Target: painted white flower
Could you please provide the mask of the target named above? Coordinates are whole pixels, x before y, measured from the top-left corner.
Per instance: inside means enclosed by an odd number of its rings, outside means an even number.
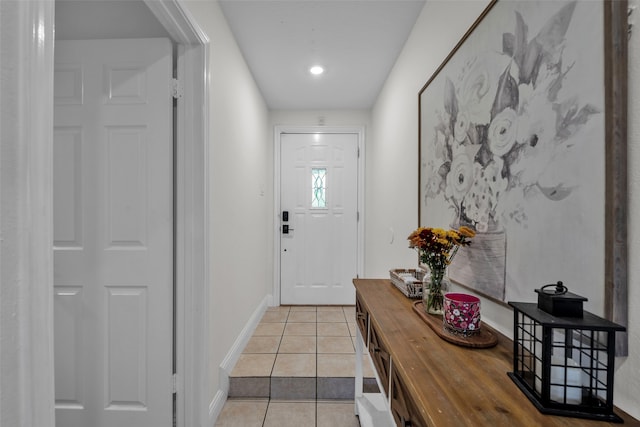
[[[544,172],[546,165],[555,157],[556,133],[556,113],[550,108],[543,108],[543,101],[541,97],[533,97],[527,109],[523,111],[518,124],[519,155],[510,163],[510,169],[512,176],[518,176],[522,185],[529,185],[535,183]]]
[[[515,111],[510,108],[506,108],[496,116],[491,122],[488,132],[488,137],[489,147],[492,153],[496,156],[502,156],[508,153],[516,142],[518,124],[517,126],[518,117]]]
[[[470,124],[469,117],[465,112],[459,112],[457,116],[456,122],[454,125],[454,135],[455,141],[461,144],[467,139],[467,132],[469,128]]]
[[[497,220],[496,213],[496,209],[500,196],[506,189],[508,185],[508,180],[502,177],[503,161],[500,157],[495,157],[487,166],[483,167],[479,163],[474,163],[474,172],[473,183],[463,201],[466,216],[475,223],[477,231],[488,231],[492,220]]]
[[[497,199],[503,191],[508,187],[508,180],[502,176],[502,172],[504,165],[503,159],[499,157],[495,157],[485,168],[482,177],[490,191]]]
[[[465,196],[471,187],[473,182],[473,175],[474,163],[473,159],[479,147],[472,147],[459,151],[454,157],[452,161],[450,170],[447,176],[446,184],[447,188],[447,195],[458,202],[462,201]]]

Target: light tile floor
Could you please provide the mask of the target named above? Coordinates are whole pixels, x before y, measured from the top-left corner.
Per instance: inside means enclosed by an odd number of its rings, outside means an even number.
[[[283,306],[268,308],[230,375],[230,395],[217,421],[216,426],[307,427],[353,427],[360,425],[354,413],[353,397],[355,366],[355,337],[356,333],[355,310],[354,306]],[[365,377],[374,378],[373,370],[368,359],[363,363]]]

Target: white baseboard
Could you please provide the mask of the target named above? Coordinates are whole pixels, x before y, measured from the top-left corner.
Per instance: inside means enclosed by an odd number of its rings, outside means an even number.
[[[237,338],[219,367],[219,383],[217,391],[209,406],[209,425],[213,427],[227,399],[229,388],[229,376],[231,372],[238,360],[247,343],[253,334],[258,324],[266,311],[267,307],[271,306],[273,299],[272,295],[267,295],[261,302],[251,316]]]
[[[209,426],[214,427],[216,423],[217,419],[221,412],[227,399],[227,393],[220,389],[219,389],[210,403],[209,408]]]

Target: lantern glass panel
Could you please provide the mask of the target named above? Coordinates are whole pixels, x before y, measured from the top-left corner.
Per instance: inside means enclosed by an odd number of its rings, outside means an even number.
[[[520,311],[518,314],[519,318],[518,325],[519,331],[518,335],[520,338],[517,344],[517,359],[518,366],[517,371],[521,374],[523,381],[527,383],[531,389],[536,389],[540,392],[542,377],[542,326]]]
[[[552,337],[553,337],[550,362],[551,366],[550,375],[550,400],[565,404],[581,404],[583,395],[584,371],[582,366],[588,366],[590,362],[583,365],[575,358],[577,354],[574,350],[581,345],[576,339],[576,333],[570,329],[558,328],[552,328]]]

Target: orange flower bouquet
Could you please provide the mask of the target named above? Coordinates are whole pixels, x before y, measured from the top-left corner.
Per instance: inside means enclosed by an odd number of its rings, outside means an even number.
[[[471,244],[471,240],[475,235],[475,231],[468,226],[462,226],[457,230],[446,230],[441,228],[425,227],[419,227],[408,236],[409,247],[418,250],[420,262],[426,265],[430,271],[430,278],[428,287],[423,285],[423,298],[426,312],[433,314],[442,314],[444,299],[442,288],[442,281],[445,275],[446,269],[453,259],[461,246],[467,246]]]

